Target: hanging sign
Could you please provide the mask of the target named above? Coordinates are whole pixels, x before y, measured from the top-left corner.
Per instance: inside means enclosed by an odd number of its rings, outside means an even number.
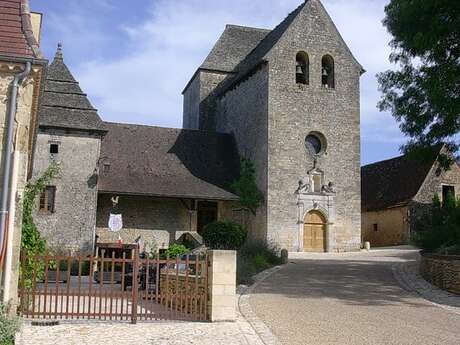
[[[114,232],[119,232],[123,227],[122,215],[120,214],[110,214],[108,226],[111,231]]]

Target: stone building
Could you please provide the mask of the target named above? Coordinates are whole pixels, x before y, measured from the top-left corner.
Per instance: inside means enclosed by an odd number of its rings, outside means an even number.
[[[407,244],[411,234],[420,224],[420,216],[432,203],[433,198],[436,193],[443,202],[449,193],[456,197],[460,197],[460,167],[457,162],[453,163],[450,170],[446,171],[439,167],[436,153],[430,160],[423,162],[413,159],[408,156],[402,156],[368,165],[362,167],[362,231],[363,241],[369,241],[372,246],[386,246]],[[441,152],[438,148],[437,153]]]
[[[36,213],[34,217],[36,225],[41,231],[49,246],[56,250],[60,248],[73,251],[87,251],[92,249],[94,244],[97,200],[97,170],[100,153],[100,144],[102,137],[106,132],[104,125],[96,110],[91,104],[64,63],[61,47],[59,47],[54,60],[48,68],[40,102],[39,121],[39,127],[37,135],[33,174],[35,179],[41,176],[51,164],[59,164],[59,173],[45,190],[38,202]]]
[[[47,63],[43,58],[39,48],[41,20],[41,15],[30,12],[28,0],[9,0],[0,2],[0,136],[2,148],[0,155],[1,162],[0,177],[2,181],[1,191],[6,193],[6,197],[2,201],[2,212],[5,216],[5,220],[0,243],[1,298],[3,302],[12,302],[13,308],[17,298],[17,286],[19,267],[19,258],[21,238],[21,203],[24,189],[31,172],[31,164],[37,120],[38,102],[43,73]],[[4,171],[10,177],[5,179]],[[7,164],[8,156],[11,158]]]
[[[97,214],[97,233],[99,242],[116,242],[119,234],[125,242],[131,243],[140,236],[143,243],[151,248],[155,246],[159,249],[163,249],[186,233],[194,234],[200,242],[200,232],[206,224],[220,219],[239,220],[239,213],[235,204],[238,198],[228,190],[231,182],[238,178],[239,159],[232,135],[199,131],[113,123],[106,123],[107,133],[102,142],[100,166],[99,195]],[[118,207],[123,219],[123,228],[118,234],[108,230],[109,217],[113,207],[112,196],[118,196]]]
[[[153,241],[160,247],[166,247],[185,232],[195,235],[209,222],[219,219],[228,219],[245,223],[252,238],[268,241],[293,251],[346,251],[359,249],[361,241],[360,128],[359,79],[364,70],[355,59],[319,0],[305,1],[273,30],[228,25],[209,55],[195,73],[183,92],[184,97],[183,130],[100,122],[97,114],[86,99],[58,55],[50,67],[43,99],[34,175],[38,176],[52,160],[59,160],[63,166],[61,173],[43,195],[42,205],[47,211],[36,215],[43,234],[56,244],[67,243],[71,249],[88,247],[96,231],[99,241],[116,241],[119,235],[124,241],[131,242],[140,238],[146,243]],[[238,207],[238,199],[229,186],[238,177],[240,157],[254,162],[257,174],[257,184],[264,197],[264,203],[249,220]],[[122,214],[124,227],[119,234],[108,231],[109,215],[116,211]]]
[[[258,186],[265,196],[265,203],[258,211],[250,226],[253,236],[276,243],[290,250],[321,251],[343,251],[359,249],[361,241],[360,194],[360,126],[359,79],[364,70],[353,56],[319,0],[309,0],[304,2],[272,31],[245,27],[228,26],[211,52],[184,90],[184,127],[233,134],[240,155],[253,161],[256,167]]]

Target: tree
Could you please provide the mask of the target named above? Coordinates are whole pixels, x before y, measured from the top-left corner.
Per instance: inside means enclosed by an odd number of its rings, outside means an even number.
[[[239,179],[235,181],[231,184],[231,188],[236,195],[240,198],[239,201],[240,204],[243,208],[248,210],[255,215],[257,210],[263,202],[264,200],[263,194],[260,192],[256,184],[256,175],[255,168],[252,162],[248,159],[242,158],[240,166],[240,175]]]
[[[458,149],[458,133],[460,129],[460,1],[444,0],[392,0],[385,8],[386,16],[383,23],[393,37],[390,44],[393,51],[389,58],[392,63],[399,65],[399,70],[382,72],[377,76],[383,95],[378,107],[383,111],[390,111],[400,125],[401,131],[411,139],[401,148],[406,152],[423,151],[437,144],[446,143],[453,153]]]

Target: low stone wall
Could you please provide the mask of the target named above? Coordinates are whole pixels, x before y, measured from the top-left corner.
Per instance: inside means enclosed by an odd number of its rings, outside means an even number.
[[[421,257],[420,273],[424,279],[436,286],[447,291],[460,295],[460,256],[431,254],[422,252]]]

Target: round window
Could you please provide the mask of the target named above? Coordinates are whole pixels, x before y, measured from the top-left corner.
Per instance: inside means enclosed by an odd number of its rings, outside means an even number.
[[[326,142],[325,137],[321,134],[317,132],[310,132],[312,133],[308,134],[305,140],[305,144],[307,149],[312,155],[316,155],[316,156],[320,155],[324,153],[326,149]]]

